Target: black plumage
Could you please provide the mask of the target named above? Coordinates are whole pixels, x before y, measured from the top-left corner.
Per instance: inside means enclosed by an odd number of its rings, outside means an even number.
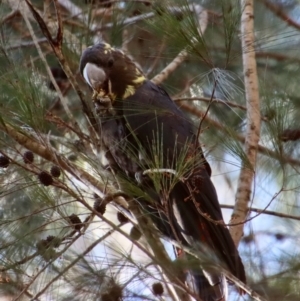
[[[150,214],[154,222],[163,235],[193,248],[214,254],[219,259],[221,264],[242,281],[246,281],[244,267],[228,230],[223,224],[223,218],[214,186],[210,179],[211,173],[210,167],[204,156],[196,136],[196,129],[191,122],[163,89],[145,78],[140,70],[127,55],[107,44],[102,43],[86,49],[82,55],[80,65],[80,72],[94,91],[94,99],[101,101],[102,97],[109,97],[113,110],[113,114],[108,114],[101,119],[102,130],[101,134],[103,142],[108,150],[107,155],[112,168],[122,177],[125,191],[133,194],[138,200],[144,210]],[[201,267],[195,267],[192,272],[200,298],[204,301],[226,300],[226,282],[223,274],[210,266],[203,263]],[[130,187],[129,182],[141,186],[141,194],[137,195]]]

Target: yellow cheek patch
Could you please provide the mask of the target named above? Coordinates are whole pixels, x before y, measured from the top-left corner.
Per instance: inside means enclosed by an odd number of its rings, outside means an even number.
[[[103,51],[105,55],[112,52],[113,50],[114,52],[114,48],[110,45],[107,43],[102,44],[104,45],[104,51]]]
[[[106,43],[104,43],[104,49],[107,50],[111,50],[112,48],[110,44]]]
[[[128,85],[126,88],[124,95],[123,94],[123,99],[124,99],[134,94],[135,92],[135,87],[131,85]]]
[[[112,93],[108,93],[110,94],[108,95],[112,102],[116,99],[116,94]]]
[[[138,77],[132,81],[134,84],[139,84],[143,82],[143,80],[144,82],[146,78],[142,75]],[[139,73],[140,75],[140,72]]]

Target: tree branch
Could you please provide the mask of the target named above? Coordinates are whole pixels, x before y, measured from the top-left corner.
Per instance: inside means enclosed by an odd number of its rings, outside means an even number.
[[[298,216],[282,213],[274,211],[261,209],[257,208],[253,208],[251,207],[250,206],[249,211],[254,212],[261,214],[265,214],[274,216],[279,217],[296,220],[299,220],[300,222],[300,216]],[[220,207],[226,209],[234,209],[234,205],[220,204]]]
[[[280,161],[281,162],[289,164],[292,166],[296,166],[300,167],[300,161],[294,158],[280,155],[276,152],[270,149],[259,144],[258,145],[258,152],[268,157],[270,157]],[[180,103],[180,106],[183,110],[201,118],[204,118],[205,113],[196,107],[185,103]],[[205,121],[211,125],[216,129],[218,129],[225,133],[227,133],[226,129],[223,125],[218,122],[207,116],[206,115],[205,120]],[[242,143],[245,143],[245,136],[244,136],[240,134],[235,134],[234,138]]]
[[[278,5],[267,0],[260,0],[264,5],[278,17],[288,24],[288,25],[300,30],[300,24],[291,19],[288,15],[289,14],[284,13],[283,8],[282,6]]]
[[[253,0],[241,0],[241,7],[242,11],[241,20],[241,32],[243,59],[243,63],[245,87],[245,92],[247,107],[247,123],[244,148],[247,159],[242,162],[242,168],[239,177],[234,210],[231,219],[231,223],[237,223],[242,222],[246,219],[252,190],[252,186],[255,174],[255,169],[257,157],[258,146],[260,135],[260,124],[261,120],[260,111],[260,105],[258,81],[254,44],[254,23]],[[230,233],[236,245],[238,245],[243,233],[244,223],[230,228]]]
[[[189,55],[188,51],[188,47],[187,47],[181,51],[172,61],[169,65],[164,68],[161,72],[151,79],[152,82],[158,85],[162,83],[164,80],[168,78],[170,74],[174,72],[185,60],[188,56]],[[199,5],[190,5],[190,11],[197,15],[199,27],[198,30],[200,36],[202,36],[206,29],[208,21],[208,16],[206,10],[205,10]]]
[[[104,190],[107,193],[114,193],[115,191],[110,189],[100,180],[98,180],[89,173],[84,170],[78,166],[76,166],[67,160],[59,154],[50,146],[45,147],[31,137],[23,133],[19,132],[11,126],[7,124],[0,122],[0,131],[7,133],[9,137],[10,137],[27,149],[47,160],[53,163],[58,165],[77,179],[81,180],[84,183],[89,186],[93,186],[96,191],[103,193]],[[127,207],[127,204],[123,198],[120,198],[116,201],[122,206]]]

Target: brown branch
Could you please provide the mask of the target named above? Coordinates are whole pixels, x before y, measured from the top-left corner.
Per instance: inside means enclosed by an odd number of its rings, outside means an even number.
[[[70,247],[77,239],[81,237],[81,236],[80,232],[77,236],[75,236],[69,244],[59,252],[55,258],[52,259],[39,269],[38,271],[35,275],[31,277],[30,282],[24,288],[14,299],[14,301],[16,301],[22,298],[22,296],[26,291],[42,273],[43,272],[57,259],[57,257],[62,256]],[[33,300],[36,298],[38,298],[38,295],[31,299]]]
[[[208,103],[213,103],[222,104],[222,105],[240,109],[245,111],[248,109],[244,106],[240,105],[236,103],[225,100],[215,98],[207,97],[182,97],[179,98],[173,98],[173,101],[177,102],[184,101],[202,101]]]
[[[25,257],[15,262],[9,266],[5,267],[0,267],[0,271],[1,273],[4,272],[9,271],[9,270],[14,268],[19,265],[21,265],[38,256],[39,254],[39,252],[37,251],[32,254]]]
[[[226,106],[227,107],[237,108],[242,110],[245,111],[248,109],[246,107],[230,101],[215,98],[207,97],[190,97],[182,98],[178,97],[180,98],[173,98],[173,101],[177,102],[184,101],[202,101],[210,104],[214,104],[214,103]],[[261,116],[263,117],[260,118],[264,121],[268,121],[270,120],[266,117]]]
[[[12,20],[16,19],[14,18],[20,15],[20,11],[18,10],[13,10],[13,11],[9,13],[0,20],[0,26],[1,26],[5,23],[11,20]]]
[[[83,112],[84,112],[91,126],[90,129],[90,134],[93,139],[96,140],[98,130],[97,125],[97,120],[93,113],[90,109],[88,104],[84,97],[82,92],[75,78],[73,73],[62,52],[62,50],[59,44],[59,41],[53,39],[51,34],[46,24],[41,16],[36,9],[32,5],[29,0],[25,0],[30,10],[38,24],[44,35],[45,35],[49,42],[65,73],[70,81],[73,88],[77,93],[81,102],[83,108]],[[60,38],[60,33],[56,35]],[[79,126],[75,124],[78,130]]]
[[[284,218],[296,220],[299,220],[300,222],[300,216],[291,215],[274,211],[267,210],[256,208],[249,207],[249,211],[255,212],[261,214],[265,214],[274,216]],[[226,209],[234,209],[234,205],[220,204],[220,207]]]
[[[300,24],[291,19],[283,10],[283,8],[281,5],[277,5],[267,0],[260,0],[264,5],[278,17],[288,24],[288,25],[297,29],[300,30]]]
[[[54,277],[49,281],[47,283],[44,287],[40,289],[38,293],[31,299],[34,300],[41,296],[51,285],[62,277],[69,270],[77,263],[88,253],[91,251],[105,239],[111,235],[114,231],[114,229],[111,229],[105,234],[96,240],[87,247],[86,248],[81,254],[78,254],[76,258],[69,264],[65,267]],[[63,255],[67,249],[66,247],[64,250],[59,253]],[[76,236],[76,240],[80,237]],[[67,247],[69,248],[69,244]]]
[[[6,47],[5,48],[6,51],[11,50],[22,48],[35,46],[37,44],[33,41],[30,41],[26,42],[22,42],[15,45],[13,45]],[[48,40],[45,38],[41,38],[36,41],[38,44],[47,43],[48,43]]]
[[[256,58],[266,58],[271,59],[269,58],[279,61],[286,61],[300,62],[300,59],[296,57],[287,56],[287,55],[279,53],[270,52],[260,51],[256,51]]]
[[[157,85],[161,84],[164,80],[168,78],[170,74],[174,72],[185,60],[188,56],[189,55],[188,51],[189,47],[186,47],[186,48],[179,52],[177,56],[173,59],[171,63],[167,66],[158,74],[151,79],[151,81]],[[207,24],[208,19],[206,10],[205,10],[199,5],[191,5],[189,8],[191,12],[193,12],[196,16],[197,14],[198,22],[198,31],[200,36],[202,36],[206,30]]]
[[[262,154],[280,161],[281,162],[300,167],[300,161],[296,159],[291,157],[283,156],[274,151],[263,146],[259,144],[258,145],[258,151]],[[195,106],[180,102],[179,106],[184,110],[187,112],[192,114],[200,118],[203,118],[205,113],[203,112]],[[225,127],[220,123],[207,116],[206,115],[205,122],[206,122],[210,124],[213,128],[218,129],[227,134],[228,134]],[[242,143],[246,142],[245,141],[245,136],[236,133],[234,137],[234,138]]]
[[[25,0],[35,20],[38,22],[39,26],[43,33],[45,37],[46,37],[52,47],[55,43],[55,40],[53,39],[51,34],[46,24],[43,19],[37,11],[38,10],[35,10],[31,3],[27,0]]]
[[[164,68],[161,72],[151,79],[152,82],[158,85],[160,84],[170,76],[170,74],[174,72],[185,60],[188,56],[188,51],[185,49],[184,49],[175,57],[169,65]]]
[[[54,0],[54,4],[56,12],[57,20],[58,27],[56,37],[56,42],[60,50],[62,49],[63,35],[63,27],[61,15],[59,10],[57,6],[57,0]]]
[[[24,11],[21,10],[21,13],[33,40],[40,58],[43,63],[49,77],[60,99],[64,109],[69,119],[76,125],[77,123],[74,119],[67,102],[60,89],[52,73],[40,46],[38,42],[37,43],[38,40],[36,36],[29,20],[24,9]],[[80,129],[78,125],[76,128],[78,133],[82,134]]]
[[[169,65],[164,68],[161,72],[151,79],[152,82],[158,85],[160,84],[166,79],[186,60],[189,54],[188,51],[188,47],[187,47],[181,51],[172,61]],[[199,27],[198,30],[200,36],[202,36],[206,30],[207,24],[208,19],[206,10],[205,10],[199,5],[193,5],[195,6],[190,6],[190,10],[196,15],[197,15]]]
[[[4,123],[0,123],[0,130],[6,133],[13,139],[25,148],[29,150],[47,160],[59,166],[77,179],[80,180],[87,185],[92,187],[99,192],[103,193],[105,191],[108,193],[114,193],[115,191],[107,187],[102,182],[98,180],[89,173],[77,166],[68,161],[54,150],[50,145],[46,147],[42,145],[34,139],[24,133],[19,132],[11,126]],[[127,204],[123,198],[117,199],[118,204],[126,208]]]
[[[151,259],[160,266],[171,282],[175,285],[174,289],[182,301],[186,300],[186,301],[190,300],[189,295],[193,296],[197,301],[201,301],[197,295],[193,292],[181,281],[177,275],[177,270],[168,256],[157,232],[149,218],[146,216],[141,214],[137,205],[134,200],[130,200],[126,195],[120,192],[112,195],[107,195],[107,200],[112,200],[118,197],[123,197],[127,201],[131,201],[130,210],[134,213],[149,245],[154,254],[153,255],[139,243],[131,240],[129,235],[123,231],[117,226],[96,211],[83,199],[78,196],[75,191],[74,191],[67,186],[62,184],[63,185],[56,185],[56,187],[60,188],[76,199],[79,202],[92,212],[92,215],[96,215],[99,217],[110,226],[112,227],[108,234],[109,236],[114,229],[127,238]],[[41,290],[36,294],[35,298],[40,296],[49,288],[51,284],[58,280],[66,271],[77,263],[83,256],[79,255],[80,258],[77,258],[68,266],[55,277]],[[93,243],[82,253],[85,254],[102,241],[107,236],[103,235],[98,241]],[[36,279],[36,275],[31,282],[32,283]],[[16,299],[17,300],[23,292],[21,292]],[[59,253],[62,254],[66,249]],[[38,274],[42,272],[40,270]]]

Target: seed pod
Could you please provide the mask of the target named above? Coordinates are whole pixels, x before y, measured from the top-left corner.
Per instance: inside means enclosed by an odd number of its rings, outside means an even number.
[[[152,286],[152,290],[154,295],[157,296],[161,296],[163,294],[164,290],[163,285],[159,282],[155,282],[157,283],[153,283]]]
[[[276,239],[280,241],[286,238],[287,237],[283,234],[281,233],[277,233],[274,235]]]
[[[246,244],[249,244],[253,242],[255,238],[253,234],[248,234],[250,235],[245,236],[242,238],[242,242]]]
[[[51,72],[57,84],[60,89],[63,89],[68,80],[68,79],[65,73],[62,69],[61,67],[52,67],[51,70]],[[50,89],[55,91],[55,88],[52,82],[48,82],[50,83],[48,85]]]
[[[299,139],[300,139],[300,130],[298,129],[288,129],[284,130],[281,134],[280,137],[283,142],[291,141],[295,141]]]
[[[50,245],[54,248],[58,248],[60,246],[61,240],[61,239],[55,236],[50,235],[49,237],[48,235],[46,239],[49,244],[52,244]]]
[[[103,215],[105,213],[106,209],[106,203],[99,195],[95,194],[94,193],[95,203],[94,201],[94,206],[93,206],[96,211]]]
[[[29,151],[26,151],[25,153],[24,151],[23,158],[25,164],[29,164],[33,163],[34,159],[34,155],[33,152]]]
[[[101,301],[113,301],[111,297],[108,293],[105,293],[101,295]]]
[[[60,177],[61,173],[61,171],[60,167],[56,166],[57,165],[53,165],[50,170],[51,175],[56,178]]]
[[[137,241],[141,238],[142,234],[139,229],[135,226],[134,225],[131,229],[130,234],[131,239]]]
[[[74,154],[72,154],[68,156],[68,160],[73,161],[77,160],[77,156]]]
[[[8,167],[10,162],[9,158],[5,157],[7,156],[2,156],[1,154],[0,159],[0,167],[5,168],[7,168]]]
[[[47,249],[44,253],[40,254],[45,261],[48,262],[58,257],[59,254],[52,248],[48,248],[50,249]]]
[[[111,286],[109,293],[112,298],[112,300],[117,301],[122,299],[122,287],[119,285],[115,283]]]
[[[122,300],[122,287],[116,283],[112,283],[107,292],[101,295],[101,301],[117,301]]]
[[[39,253],[41,253],[45,252],[45,251],[49,246],[49,242],[47,240],[43,239],[42,239],[38,241],[36,245],[36,247]]]
[[[75,230],[79,231],[83,226],[81,219],[77,216],[79,215],[73,214],[68,217],[68,218],[70,222],[73,226]]]
[[[38,177],[41,183],[46,186],[51,186],[49,185],[53,184],[53,179],[51,175],[47,172],[45,171],[43,171],[39,173]]]
[[[127,223],[129,220],[123,213],[119,212],[117,212],[117,217],[119,222],[123,224]]]

